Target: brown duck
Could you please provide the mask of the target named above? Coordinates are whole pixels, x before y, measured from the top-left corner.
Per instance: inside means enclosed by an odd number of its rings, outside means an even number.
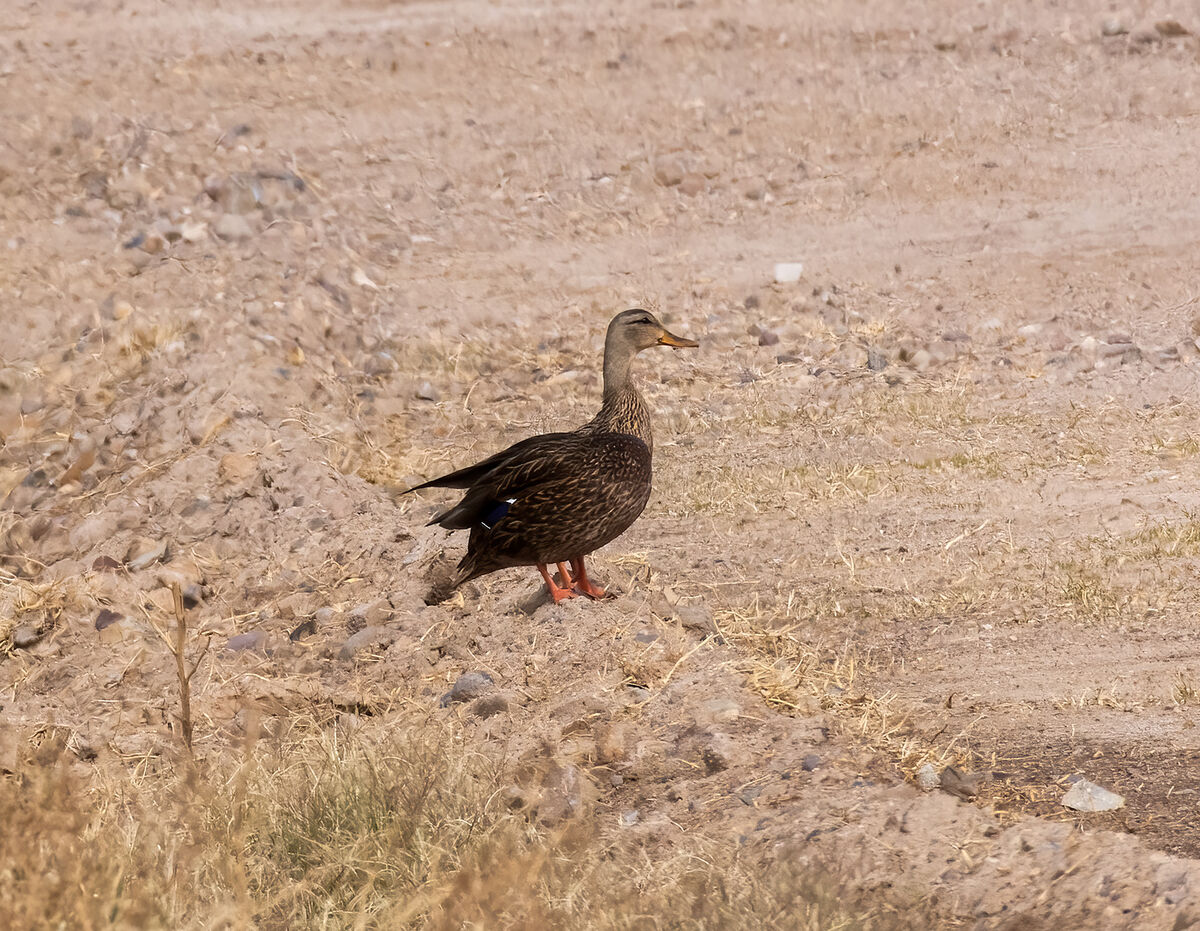
[[[445,487],[468,490],[460,502],[429,521],[450,530],[470,529],[468,552],[459,564],[454,586],[502,568],[536,565],[556,603],[580,594],[600,599],[606,593],[588,579],[583,558],[622,534],[642,513],[651,492],[653,441],[649,409],[630,379],[633,356],[651,346],[698,347],[698,342],[673,335],[649,312],[635,308],[616,315],[608,327],[605,344],[603,403],[597,416],[573,432],[549,433],[528,438],[478,463],[411,488]],[[561,584],[556,584],[547,566],[557,563]]]

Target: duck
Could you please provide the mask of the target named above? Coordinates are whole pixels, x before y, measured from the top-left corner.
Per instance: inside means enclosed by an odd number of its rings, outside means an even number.
[[[435,515],[426,526],[438,525],[450,531],[469,530],[468,548],[451,583],[451,590],[479,577],[509,567],[536,566],[555,604],[580,595],[599,600],[608,594],[588,578],[584,559],[625,532],[642,513],[651,495],[653,439],[650,410],[631,378],[634,357],[650,347],[697,348],[699,342],[670,333],[653,314],[637,307],[617,314],[608,325],[604,345],[602,406],[596,416],[573,431],[531,436],[481,461],[407,489],[405,494],[433,487],[466,490],[459,503]],[[549,566],[558,568],[559,582],[553,578]]]

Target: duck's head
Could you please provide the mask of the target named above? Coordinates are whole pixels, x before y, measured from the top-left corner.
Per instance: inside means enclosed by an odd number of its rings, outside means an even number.
[[[644,349],[659,345],[681,348],[694,348],[699,346],[698,342],[671,334],[654,315],[643,309],[629,309],[615,316],[609,324],[606,339],[606,353],[625,351],[631,356]]]

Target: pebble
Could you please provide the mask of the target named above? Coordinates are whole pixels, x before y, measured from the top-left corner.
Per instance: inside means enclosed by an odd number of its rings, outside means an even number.
[[[418,388],[416,392],[416,397],[421,400],[435,402],[439,399],[439,395],[435,387],[428,381],[424,381]]]
[[[965,774],[953,766],[948,766],[941,774],[939,782],[940,788],[947,793],[963,799],[975,798],[979,793],[979,784],[983,776],[983,773]]]
[[[654,173],[654,181],[661,186],[668,187],[682,184],[684,173],[678,160],[669,157],[660,159],[656,163]]]
[[[204,240],[207,235],[207,226],[204,222],[192,221],[185,222],[180,226],[179,231],[181,238],[188,243],[196,243]]]
[[[930,763],[926,762],[919,769],[916,776],[916,780],[918,787],[924,791],[931,791],[939,787],[941,783],[940,777],[935,767]]]
[[[736,748],[731,738],[723,733],[714,733],[710,737],[707,745],[701,754],[708,776],[726,770],[734,763]]]
[[[1081,779],[1069,788],[1063,798],[1061,804],[1070,809],[1083,812],[1100,812],[1118,809],[1124,806],[1125,800],[1122,796],[1104,788],[1085,779]]]
[[[701,174],[697,172],[687,172],[683,177],[679,185],[679,190],[684,194],[688,196],[695,196],[705,191],[707,184],[705,177]]]
[[[1128,29],[1119,19],[1106,19],[1102,25],[1101,30],[1101,34],[1106,37],[1112,37],[1128,34]]]
[[[392,613],[390,604],[385,597],[371,602],[357,605],[349,612],[348,619],[352,628],[373,627],[379,627],[392,618]]]
[[[379,626],[368,626],[353,634],[345,640],[339,651],[338,658],[344,661],[353,659],[357,652],[367,646],[373,646],[386,641],[390,644],[391,631]]]
[[[27,649],[37,644],[42,638],[43,632],[36,627],[24,624],[18,626],[11,631],[11,640],[14,647],[18,649]]]
[[[730,697],[719,697],[704,701],[700,704],[698,718],[701,723],[730,723],[737,720],[740,715],[740,705]]]
[[[803,273],[804,268],[803,263],[797,262],[781,262],[774,265],[774,280],[778,283],[794,283],[799,281]]]
[[[213,231],[220,239],[228,241],[242,241],[254,237],[254,231],[248,220],[240,214],[232,213],[225,213],[217,220],[213,227]]]
[[[926,348],[922,348],[913,353],[907,363],[916,371],[923,372],[929,369],[932,364],[933,360],[931,353]]]
[[[267,639],[267,632],[260,630],[253,630],[230,638],[227,642],[225,649],[233,652],[246,651],[256,651],[261,650],[265,647]]]
[[[116,622],[120,621],[124,615],[106,608],[100,610],[95,620],[94,624],[96,631],[101,631]]]
[[[471,714],[477,717],[485,718],[508,711],[510,707],[510,700],[507,694],[497,692],[493,694],[486,694],[476,699],[469,708]]]
[[[299,625],[290,632],[289,636],[289,640],[293,642],[298,642],[306,637],[316,633],[317,627],[315,619],[310,618]]]
[[[679,604],[674,607],[673,613],[685,629],[698,631],[708,635],[716,632],[711,608],[704,602],[689,604]]]
[[[223,483],[231,483],[236,484],[248,480],[256,474],[258,466],[256,456],[244,453],[228,453],[219,460],[217,471],[218,476]]]
[[[1169,19],[1159,21],[1155,23],[1155,30],[1164,37],[1169,38],[1176,38],[1191,35],[1191,31],[1176,20]]]
[[[886,369],[889,363],[886,355],[883,351],[873,346],[868,348],[867,355],[867,366],[870,371],[877,372]]]
[[[460,675],[450,690],[441,696],[438,704],[442,707],[446,707],[451,704],[469,701],[478,698],[494,687],[494,681],[491,675],[485,672],[474,671]]]
[[[126,553],[124,561],[127,568],[131,571],[136,571],[146,568],[163,558],[166,553],[167,545],[165,540],[156,541],[144,538],[140,538],[132,543]]]
[[[569,764],[555,764],[546,775],[543,781],[541,794],[537,806],[537,819],[544,824],[554,824],[572,817],[581,811],[583,804],[583,797],[585,780],[577,766]]]
[[[627,827],[632,826],[638,822],[639,818],[639,813],[635,810],[628,810],[621,813],[620,818],[620,825],[623,827]]]
[[[821,764],[820,756],[814,753],[812,754],[808,754],[803,758],[802,765],[802,769],[807,772],[815,771]]]
[[[118,614],[114,619],[110,620],[102,627],[98,627],[99,638],[102,643],[110,644],[120,642],[137,637],[141,632],[136,624],[129,618]]]
[[[773,331],[764,329],[760,331],[758,338],[758,344],[761,346],[770,346],[777,345],[780,341],[779,335]]]

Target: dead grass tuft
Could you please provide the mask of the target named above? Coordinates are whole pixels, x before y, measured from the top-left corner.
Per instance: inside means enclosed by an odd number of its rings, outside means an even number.
[[[715,928],[903,928],[922,907],[917,897],[878,899],[839,879],[836,870],[794,858],[773,864],[735,844],[687,836],[662,851],[604,836],[586,817],[554,830],[533,825],[501,803],[507,772],[447,733],[420,723],[407,734],[371,739],[358,731],[316,730],[249,744],[245,753],[196,762],[182,756],[132,777],[120,771],[90,782],[63,761],[0,780],[0,814],[7,827],[0,835],[0,926],[28,928],[159,928],[570,927],[604,929]]]

